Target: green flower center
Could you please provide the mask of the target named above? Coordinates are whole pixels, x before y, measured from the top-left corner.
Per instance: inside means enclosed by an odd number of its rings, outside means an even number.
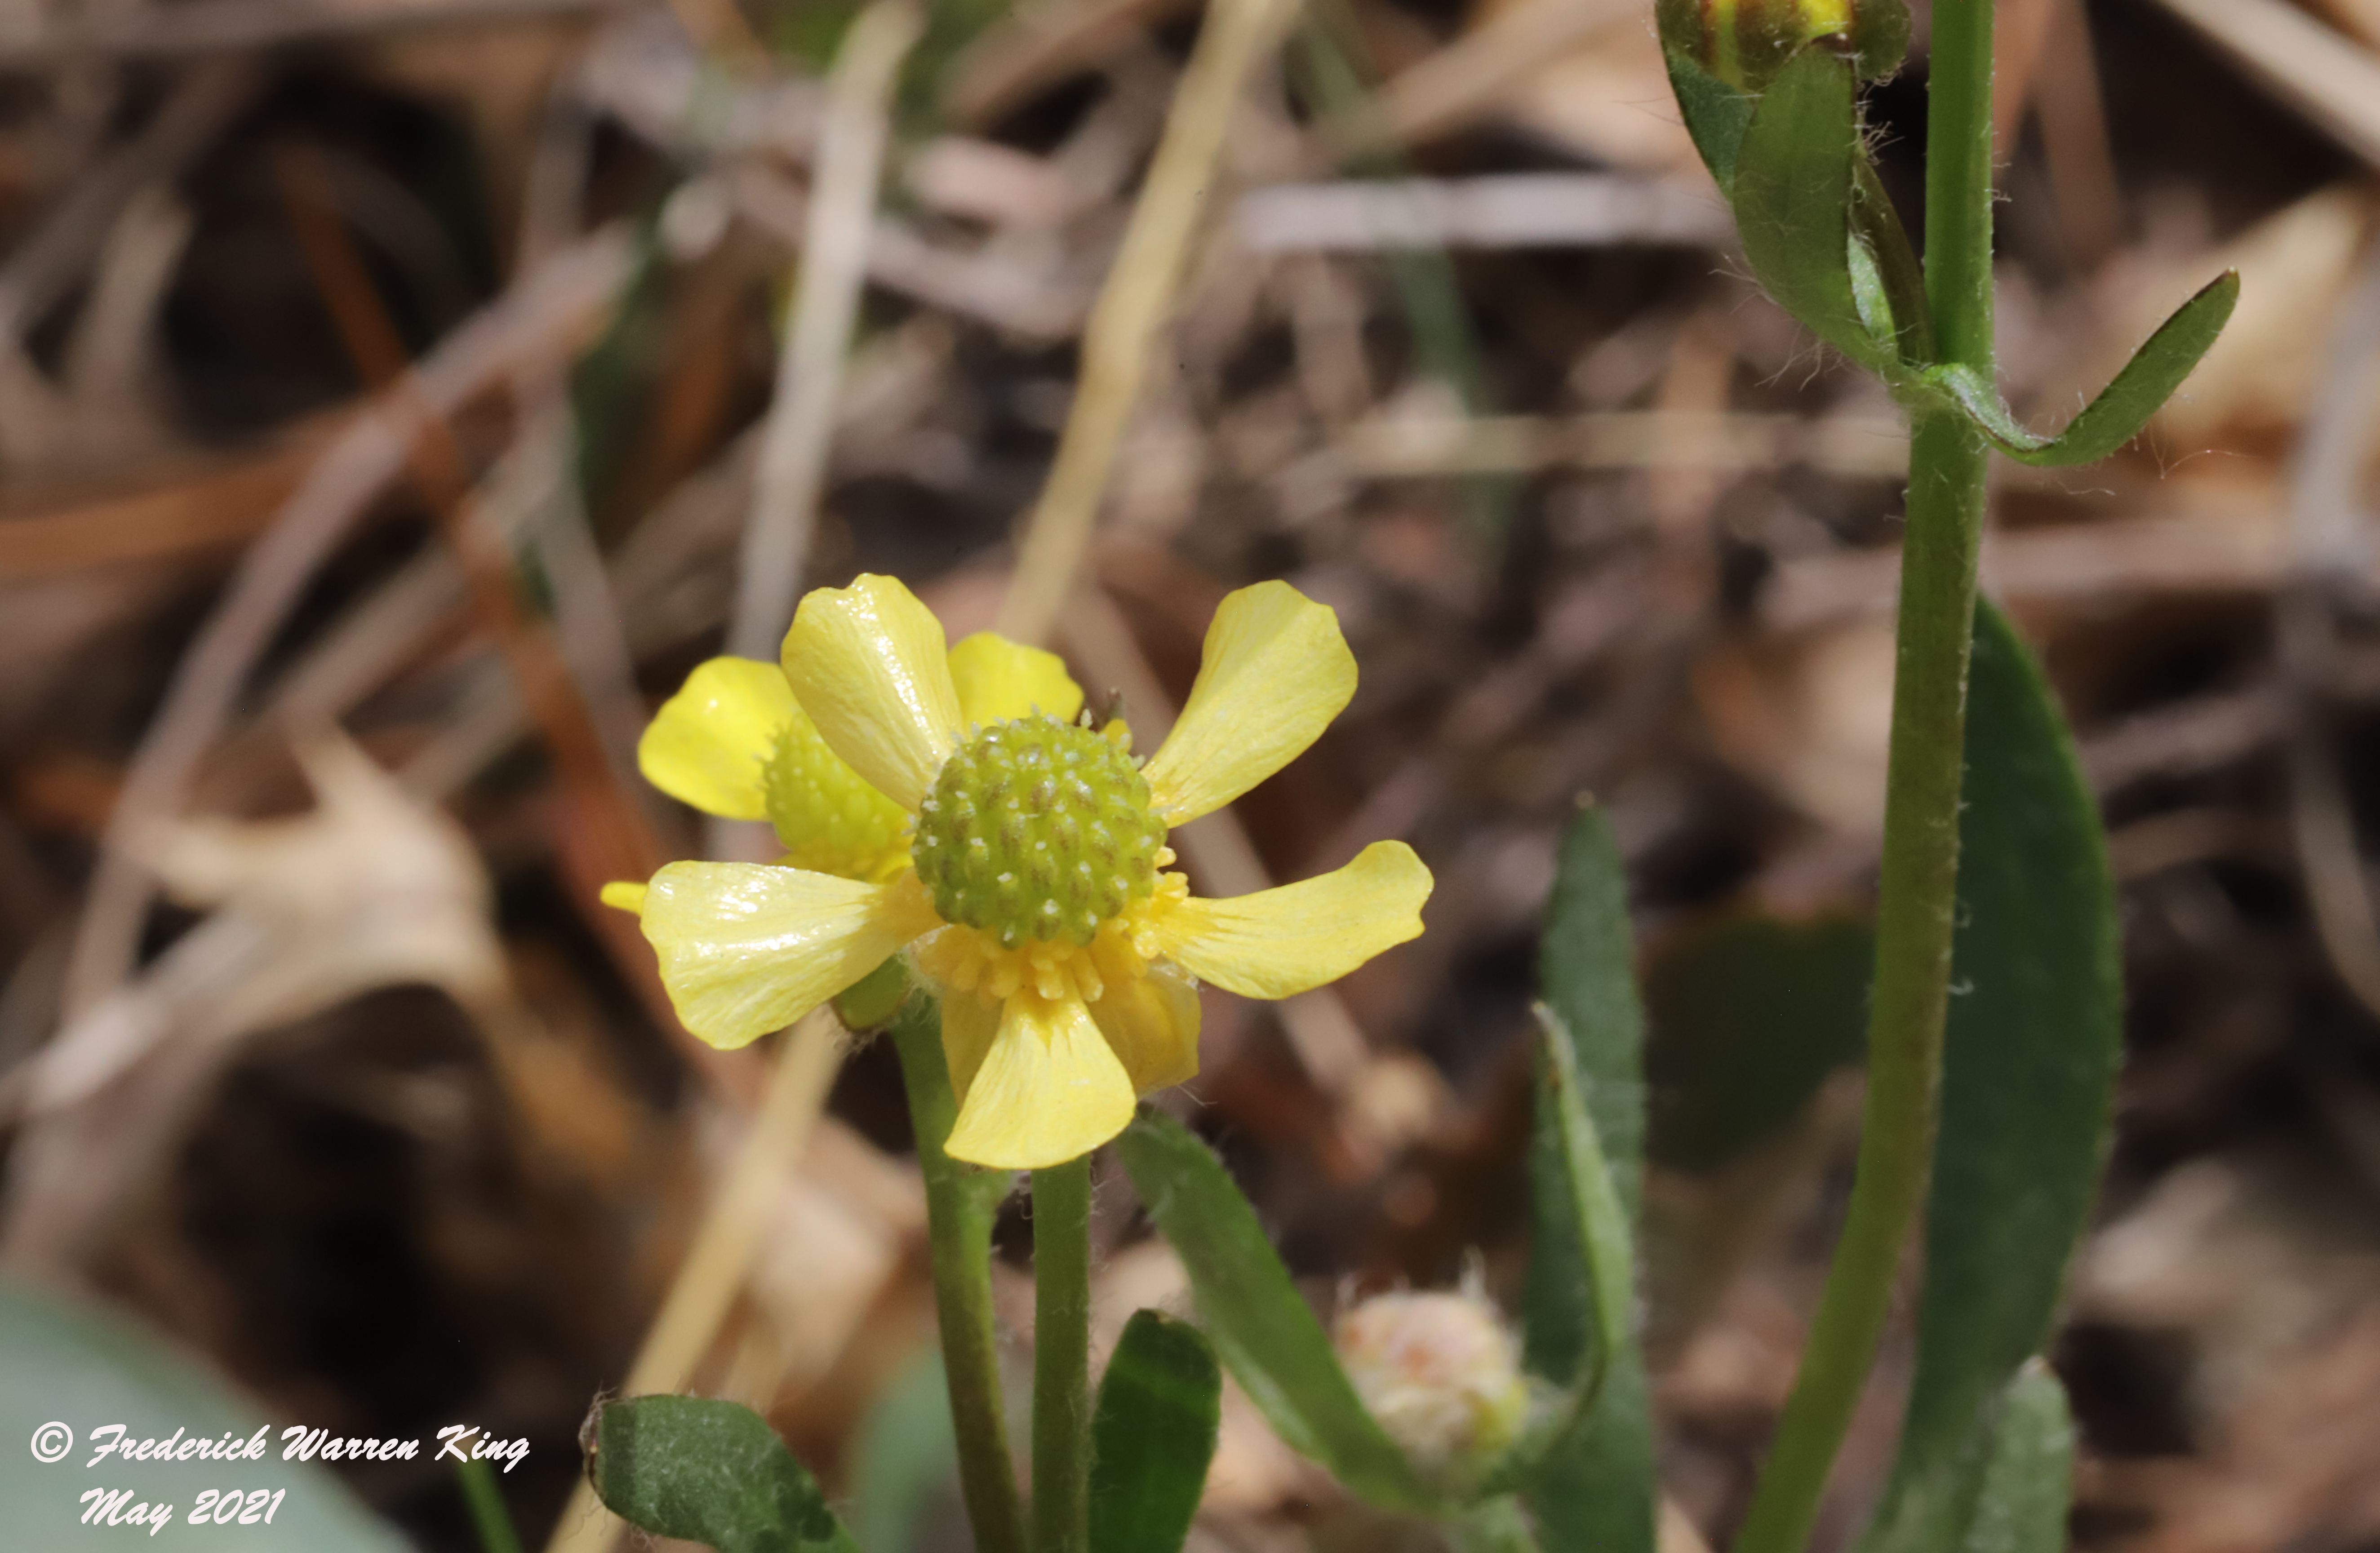
[[[1100,925],[1152,893],[1165,826],[1151,811],[1148,787],[1129,754],[1116,742],[1089,728],[1035,715],[985,728],[947,759],[917,817],[911,855],[943,919],[982,929],[1010,950],[1034,940],[1088,945]]]

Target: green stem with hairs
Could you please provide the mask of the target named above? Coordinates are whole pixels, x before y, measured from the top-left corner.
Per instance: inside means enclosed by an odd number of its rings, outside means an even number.
[[[1869,1079],[1857,1171],[1846,1221],[1792,1391],[1735,1553],[1800,1553],[1813,1524],[1826,1481],[1871,1369],[1911,1226],[1926,1197],[1937,1129],[1942,1047],[1955,917],[1965,703],[1988,449],[1980,435],[1956,410],[1924,408],[1915,415],[1912,435],[1869,1039]],[[1994,373],[1991,275],[1992,0],[1940,0],[1934,12],[1929,96],[1925,280],[1940,360]]]
[[[1006,1182],[951,1159],[942,1149],[958,1110],[942,1045],[939,1006],[922,991],[913,991],[893,1025],[927,1196],[932,1274],[965,1500],[978,1553],[1027,1553],[1025,1518],[1008,1438],[995,1338],[990,1272],[990,1238],[996,1208]]]
[[[1036,1310],[1033,1425],[1033,1512],[1035,1553],[1087,1553],[1090,1397],[1088,1365],[1090,1175],[1087,1156],[1064,1164],[1034,1171],[1032,1183]]]

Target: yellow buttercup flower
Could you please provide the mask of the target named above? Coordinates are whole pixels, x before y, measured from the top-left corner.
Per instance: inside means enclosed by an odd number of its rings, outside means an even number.
[[[713,813],[772,820],[789,853],[783,865],[675,863],[656,874],[640,900],[617,888],[606,897],[638,912],[674,1006],[691,1032],[715,1046],[737,1047],[793,1022],[901,951],[941,991],[945,1049],[963,1106],[946,1148],[954,1157],[1002,1169],[1040,1168],[1077,1158],[1122,1131],[1139,1095],[1196,1073],[1197,978],[1254,998],[1281,999],[1328,982],[1418,932],[1431,876],[1402,843],[1378,843],[1332,875],[1232,900],[1192,899],[1163,840],[1168,829],[1225,806],[1306,748],[1353,696],[1356,669],[1331,613],[1281,583],[1259,584],[1226,598],[1209,629],[1200,673],[1173,733],[1145,764],[1132,758],[1123,726],[1077,721],[1083,697],[1055,658],[985,633],[947,652],[936,618],[896,579],[862,576],[852,587],[808,595],[784,642],[781,672],[743,660],[712,660],[662,709],[640,748],[640,763],[656,784]]]

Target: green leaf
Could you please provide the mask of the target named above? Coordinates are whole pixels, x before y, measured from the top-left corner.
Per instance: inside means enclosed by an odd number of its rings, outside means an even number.
[[[2046,439],[2027,430],[2006,406],[1993,382],[1971,367],[1947,366],[1929,370],[1925,379],[1946,392],[2004,455],[2029,465],[2060,467],[2092,463],[2109,455],[2135,438],[2210,348],[2236,306],[2239,295],[2238,272],[2228,271],[2192,296],[2141,346],[2107,387],[2057,435]]]
[[[1653,1037],[1646,1055],[1652,1098],[1648,1154],[1658,1163],[1688,1171],[1710,1171],[1782,1132],[1803,1110],[1829,1073],[1863,1062],[1874,936],[1866,924],[1844,916],[1798,921],[1748,913],[1718,917],[1672,944],[1648,966],[1645,994]]]
[[[2084,1226],[2105,1154],[2120,1043],[2119,928],[2096,807],[2047,685],[2006,618],[1985,602],[1977,611],[1961,822],[1960,915],[1946,1037],[1941,1117],[1926,1222],[1925,1292],[1919,1314],[1918,1356],[1899,1459],[1868,1547],[1876,1553],[1954,1547],[1973,1507],[1974,1460],[1993,1401],[2049,1338],[2070,1257]]]
[[[1638,1210],[1644,1143],[1643,1018],[1633,975],[1633,944],[1618,849],[1604,814],[1588,808],[1564,836],[1541,952],[1541,989],[1575,1056],[1579,1094],[1604,1157],[1618,1208],[1632,1223]],[[1653,1553],[1656,1527],[1648,1391],[1640,1349],[1632,1337],[1614,1353],[1587,1418],[1549,1453],[1527,1484],[1525,1498],[1548,1546],[1614,1553]],[[1531,1370],[1560,1386],[1575,1385],[1594,1360],[1597,1317],[1594,1276],[1581,1231],[1557,1107],[1539,1104],[1532,1143],[1534,1245],[1524,1301],[1524,1360]]]
[[[1210,1149],[1173,1120],[1146,1109],[1116,1143],[1141,1201],[1188,1271],[1208,1336],[1226,1365],[1288,1445],[1326,1465],[1356,1496],[1385,1510],[1428,1514],[1443,1507],[1357,1397],[1319,1320],[1297,1291],[1244,1195]]]
[[[1140,1310],[1131,1317],[1101,1378],[1094,1418],[1089,1519],[1092,1553],[1173,1553],[1183,1547],[1196,1511],[1218,1438],[1221,1379],[1214,1352],[1196,1328],[1151,1310]]]
[[[590,1475],[600,1497],[615,1514],[651,1533],[708,1544],[722,1553],[797,1553],[809,1548],[856,1553],[856,1547],[828,1507],[817,1485],[762,1418],[742,1404],[682,1396],[658,1395],[597,1404]]]
[[[310,1553],[405,1553],[407,1542],[379,1523],[329,1472],[303,1461],[284,1461],[282,1429],[158,1341],[121,1321],[65,1304],[18,1285],[0,1283],[0,1498],[8,1547],[113,1553],[164,1547],[211,1553],[249,1553],[261,1547],[304,1548]],[[126,1461],[115,1454],[94,1463],[95,1431],[120,1424],[124,1441],[261,1439],[256,1461]],[[214,1524],[212,1503],[200,1524],[189,1522],[202,1493],[239,1488],[238,1513],[248,1512],[248,1494],[263,1489],[282,1494],[270,1525]],[[115,1524],[84,1525],[83,1493],[128,1491]],[[34,1452],[45,1440],[65,1444],[48,1425],[74,1431],[62,1459],[45,1464]],[[164,1507],[172,1516],[170,1528],[128,1519],[139,1506]],[[435,1438],[423,1441],[419,1458],[435,1454]]]
[[[1537,1107],[1549,1112],[1563,1178],[1557,1195],[1569,1204],[1573,1214],[1571,1233],[1585,1249],[1588,1289],[1592,1300],[1595,1362],[1591,1367],[1598,1378],[1630,1340],[1633,1302],[1633,1252],[1630,1211],[1624,1207],[1588,1111],[1586,1098],[1591,1086],[1582,1072],[1576,1043],[1560,1016],[1540,1004],[1545,1055],[1538,1075]],[[1593,1382],[1585,1389],[1591,1401]]]
[[[2045,1364],[2037,1358],[2020,1370],[2004,1394],[1983,1462],[1976,1506],[1961,1553],[2060,1553],[2067,1546],[2067,1525],[2073,1475],[2075,1431],[2063,1386]]]
[[[1537,1413],[1476,1490],[1483,1495],[1503,1495],[1534,1475],[1591,1413],[1614,1365],[1631,1345],[1634,1283],[1633,1232],[1586,1108],[1587,1086],[1580,1073],[1575,1043],[1558,1014],[1542,1003],[1537,1008],[1543,1040],[1535,1106],[1551,1135],[1560,1181],[1539,1177],[1538,1191],[1571,1208],[1572,1219],[1564,1239],[1583,1250],[1584,1302],[1572,1291],[1565,1291],[1565,1315],[1583,1304],[1590,1317],[1588,1358],[1569,1376],[1565,1394]]]
[[[1936,346],[1932,317],[1921,264],[1897,211],[1864,150],[1855,160],[1851,214],[1853,237],[1850,251],[1856,290],[1866,287],[1866,295],[1855,297],[1864,326],[1875,339],[1892,342],[1892,350],[1903,363],[1923,363],[1932,359]]]
[[[1635,982],[1633,930],[1627,912],[1625,878],[1607,815],[1591,807],[1579,815],[1563,839],[1540,950],[1540,978],[1543,1000],[1571,1037],[1588,1116],[1611,1172],[1620,1200],[1632,1219],[1637,1212],[1645,1138],[1644,1058],[1645,1016]],[[1551,1220],[1540,1219],[1540,1227],[1568,1228],[1575,1211],[1564,1205]],[[1565,1374],[1585,1353],[1585,1328],[1562,1367]],[[1531,1326],[1537,1325],[1538,1311],[1530,1308]]]
[[[1858,140],[1852,66],[1820,44],[1799,51],[1757,101],[1742,136],[1732,187],[1733,203],[1746,258],[1755,275],[1777,301],[1812,332],[1856,361],[1876,367],[1891,359],[1862,320],[1850,267],[1854,164],[1864,154]]]

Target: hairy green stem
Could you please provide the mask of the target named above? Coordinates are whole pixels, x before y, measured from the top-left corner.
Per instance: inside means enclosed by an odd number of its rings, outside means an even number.
[[[1090,1176],[1087,1156],[1066,1164],[1035,1171],[1032,1179],[1036,1310],[1033,1435],[1033,1517],[1035,1553],[1086,1553],[1088,1542],[1089,1393],[1088,1363]]]
[[[938,1004],[922,992],[913,992],[893,1025],[927,1195],[933,1282],[957,1447],[963,1493],[978,1553],[1026,1553],[1025,1518],[1008,1439],[995,1339],[990,1275],[990,1238],[998,1198],[987,1189],[987,1175],[949,1158],[941,1147],[955,1120],[957,1109],[942,1045]]]
[[[1954,409],[1920,411],[1912,433],[1869,1043],[1869,1085],[1855,1181],[1845,1225],[1792,1391],[1735,1553],[1797,1553],[1805,1544],[1831,1467],[1872,1366],[1911,1226],[1925,1199],[1937,1131],[1943,1031],[1953,944],[1966,694],[1987,458],[1983,437]],[[1929,92],[1925,282],[1941,360],[1994,372],[1991,291],[1991,0],[1941,0],[1935,9]]]

